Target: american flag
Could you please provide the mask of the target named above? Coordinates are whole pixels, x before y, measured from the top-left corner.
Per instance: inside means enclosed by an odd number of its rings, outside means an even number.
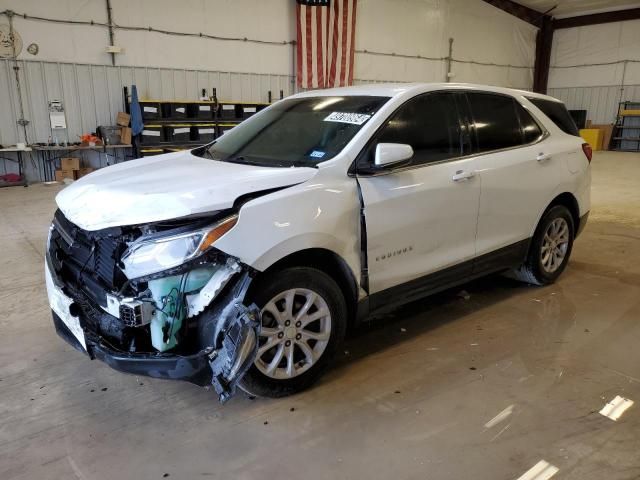
[[[353,84],[354,50],[357,0],[297,0],[296,8],[297,30],[297,41],[296,74],[298,86],[302,88],[326,88]]]

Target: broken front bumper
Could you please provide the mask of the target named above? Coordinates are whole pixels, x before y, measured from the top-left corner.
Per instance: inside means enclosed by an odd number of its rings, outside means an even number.
[[[92,359],[97,359],[103,361],[115,370],[126,373],[157,378],[184,380],[200,386],[210,385],[212,380],[212,373],[209,361],[209,357],[204,351],[190,356],[181,356],[169,354],[138,354],[128,353],[116,350],[89,335],[85,336],[86,349],[74,335],[70,329],[55,311],[52,311],[54,325],[57,333],[61,337],[77,350],[87,354]]]
[[[213,386],[222,403],[234,395],[238,383],[255,360],[257,352],[257,341],[259,330],[259,312],[255,304],[247,308],[242,302],[251,280],[246,272],[241,274],[225,295],[218,299],[213,306],[203,313],[200,319],[199,330],[201,338],[211,339],[210,345],[191,355],[182,355],[156,352],[132,353],[119,350],[110,345],[104,338],[89,329],[82,309],[78,305],[78,301],[65,293],[63,284],[55,277],[48,257],[45,270],[49,302],[52,309],[54,326],[58,334],[72,346],[90,357],[104,362],[116,370],[127,373],[158,378],[183,380],[202,386]]]

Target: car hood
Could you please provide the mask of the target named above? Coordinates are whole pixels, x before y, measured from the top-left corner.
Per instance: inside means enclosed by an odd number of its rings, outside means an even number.
[[[317,169],[305,167],[287,168],[261,167],[216,161],[196,156],[188,152],[179,152],[133,160],[98,170],[76,181],[61,191],[56,198],[57,204],[68,220],[83,229],[92,231],[110,227],[148,223],[230,208],[238,197],[249,193],[290,186],[309,180],[317,173]]]

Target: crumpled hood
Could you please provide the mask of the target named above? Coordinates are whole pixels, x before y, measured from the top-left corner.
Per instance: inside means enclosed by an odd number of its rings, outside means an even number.
[[[185,151],[133,160],[98,170],[76,181],[61,191],[56,198],[57,204],[68,220],[86,230],[94,231],[109,227],[139,224],[177,218],[195,214],[231,208],[237,198],[248,193],[289,186],[309,180],[317,173],[317,169],[304,167],[289,168],[261,167],[216,161],[192,155],[190,151]]]

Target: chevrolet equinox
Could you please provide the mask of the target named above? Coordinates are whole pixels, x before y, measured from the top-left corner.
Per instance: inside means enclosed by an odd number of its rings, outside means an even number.
[[[408,84],[353,87],[301,93],[273,104],[209,144],[196,149],[139,159],[101,169],[73,183],[56,195],[57,209],[49,233],[45,266],[47,289],[56,332],[77,349],[125,373],[183,380],[213,388],[223,402],[239,388],[252,395],[283,396],[310,386],[325,370],[341,344],[348,326],[382,311],[487,274],[504,272],[533,285],[554,283],[567,265],[574,240],[585,224],[590,207],[590,147],[580,137],[564,105],[554,98],[530,92],[465,84]]]

